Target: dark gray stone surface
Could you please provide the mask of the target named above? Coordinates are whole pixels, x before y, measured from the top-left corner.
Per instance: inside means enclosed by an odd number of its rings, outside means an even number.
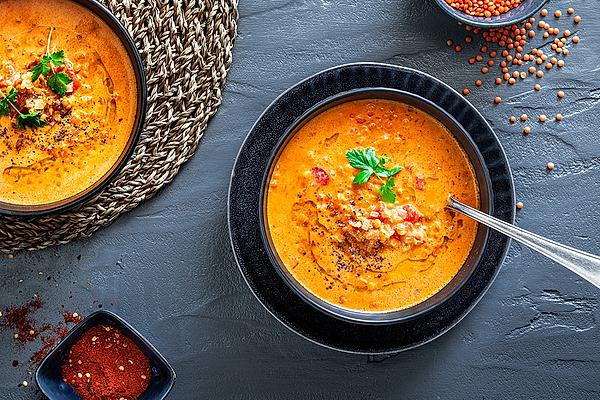
[[[211,123],[198,153],[172,184],[155,198],[88,239],[44,251],[20,254],[14,259],[0,258],[0,307],[23,302],[38,292],[48,305],[37,316],[40,320],[57,321],[62,306],[86,314],[98,308],[94,300],[119,313],[146,335],[170,359],[179,377],[170,399],[238,399],[523,398],[596,398],[600,396],[600,333],[597,324],[599,291],[575,275],[514,243],[496,282],[477,307],[455,329],[426,346],[390,358],[349,355],[321,348],[291,333],[264,311],[245,285],[235,265],[229,244],[226,221],[227,186],[235,155],[250,126],[272,99],[295,82],[328,66],[355,61],[381,61],[418,68],[446,81],[459,90],[481,77],[478,66],[469,66],[465,60],[476,53],[476,46],[468,46],[458,55],[446,47],[446,38],[461,39],[463,31],[428,0],[376,1],[339,0],[265,1],[242,1],[239,34],[233,64],[220,110]],[[494,127],[512,162],[518,199],[526,203],[516,222],[523,227],[591,252],[600,253],[599,209],[600,144],[597,135],[600,122],[600,12],[597,0],[552,1],[548,8],[564,10],[557,26],[577,31],[583,40],[572,47],[563,70],[546,72],[541,93],[533,90],[535,77],[513,86],[495,86],[489,73],[483,86],[468,96]],[[9,400],[39,398],[34,387],[18,388],[17,384],[26,376],[24,369],[11,367],[12,359],[26,360],[32,351],[14,347],[9,331],[0,336],[0,398]],[[553,115],[560,110],[566,117],[561,123],[531,121],[532,134],[524,138],[520,125],[511,126],[506,122],[510,114]],[[570,28],[565,9],[572,5],[584,19],[580,26]],[[550,175],[545,170],[547,160],[558,166]],[[558,102],[554,92],[563,88],[567,96]],[[491,102],[496,93],[505,100],[498,106]]]

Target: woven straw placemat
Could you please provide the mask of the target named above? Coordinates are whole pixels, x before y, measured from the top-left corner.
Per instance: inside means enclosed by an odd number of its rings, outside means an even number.
[[[134,39],[144,61],[148,87],[148,101],[146,125],[133,157],[118,177],[99,197],[72,212],[34,219],[23,219],[0,217],[0,251],[9,254],[24,250],[42,249],[52,245],[67,243],[79,237],[87,237],[152,196],[162,187],[172,181],[180,168],[194,153],[210,119],[221,102],[221,93],[232,58],[232,52],[237,26],[237,0],[101,0],[123,23]]]

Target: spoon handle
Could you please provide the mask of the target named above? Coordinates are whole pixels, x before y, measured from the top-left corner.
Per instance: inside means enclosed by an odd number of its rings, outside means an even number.
[[[600,289],[600,257],[581,251],[545,238],[503,221],[464,204],[450,197],[449,202],[449,208],[457,211],[537,251],[560,264],[579,275]]]

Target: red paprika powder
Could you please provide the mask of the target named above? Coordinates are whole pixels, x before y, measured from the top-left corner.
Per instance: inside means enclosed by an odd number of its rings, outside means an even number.
[[[72,346],[62,367],[63,381],[71,385],[83,400],[136,400],[147,389],[151,373],[150,361],[133,342],[112,325],[100,325],[91,328],[85,332],[79,340]]]

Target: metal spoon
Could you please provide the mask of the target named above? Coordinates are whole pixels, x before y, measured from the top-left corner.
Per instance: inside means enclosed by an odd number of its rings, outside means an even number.
[[[567,246],[545,238],[491,216],[462,203],[451,197],[448,199],[448,207],[465,215],[535,250],[579,275],[600,289],[600,257]]]

